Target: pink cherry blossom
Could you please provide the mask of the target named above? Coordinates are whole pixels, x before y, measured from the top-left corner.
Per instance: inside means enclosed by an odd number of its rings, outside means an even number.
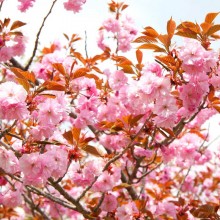
[[[117,201],[116,197],[112,194],[106,194],[105,196],[102,204],[101,207],[103,211],[112,212],[117,208]]]
[[[16,83],[12,82],[5,82],[0,85],[0,106],[1,106],[0,110],[0,114],[1,118],[4,118],[9,120],[14,119],[22,119],[28,116],[29,112],[28,113],[27,106],[25,100],[27,96],[27,92],[26,91],[21,85],[17,85]]]
[[[21,183],[17,182],[14,183],[14,188],[9,184],[6,185],[0,193],[0,204],[4,204],[2,205],[12,208],[16,207],[22,204],[22,187],[23,187]]]
[[[38,106],[39,110],[38,115],[40,124],[46,126],[51,125],[49,124],[55,125],[59,123],[63,118],[63,114],[65,113],[65,109],[62,109],[61,105],[60,105],[56,99],[46,99],[44,102],[39,104]]]
[[[36,1],[34,0],[18,0],[19,3],[20,1],[20,6],[19,4],[18,9],[22,12],[24,12],[28,9],[34,5],[32,4]]]
[[[4,170],[5,172],[10,173],[14,173],[18,171],[19,171],[19,166],[17,157],[16,157],[12,151],[1,148],[0,149],[0,168]]]
[[[65,9],[69,11],[73,11],[75,13],[79,12],[82,8],[82,5],[85,4],[86,0],[68,0],[68,1],[64,3],[64,5]]]
[[[103,22],[103,26],[108,32],[112,32],[115,33],[119,32],[120,28],[120,25],[119,20],[118,20],[114,18],[109,18]]]
[[[132,220],[132,214],[133,214],[132,210],[132,206],[129,202],[129,204],[123,205],[117,208],[116,215],[117,218],[121,220]]]

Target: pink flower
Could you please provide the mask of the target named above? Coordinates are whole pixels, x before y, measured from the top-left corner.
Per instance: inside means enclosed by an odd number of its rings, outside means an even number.
[[[22,119],[27,117],[29,113],[27,109],[27,108],[25,100],[27,96],[27,92],[26,91],[21,85],[17,85],[16,83],[12,82],[5,82],[0,85],[0,116],[1,118],[10,120],[13,119]]]
[[[135,155],[142,157],[144,157],[148,158],[148,159],[152,157],[153,153],[153,151],[146,149],[136,146],[135,147],[134,151]]]
[[[158,215],[162,215],[165,214],[173,218],[174,219],[176,219],[176,209],[174,204],[169,202],[162,202],[164,203],[159,203],[157,206],[156,214]]]
[[[14,190],[16,191],[11,190],[6,193],[7,194],[1,195],[0,193],[0,203],[6,206],[7,207],[13,208],[18,206],[21,205],[22,201],[21,191],[20,193],[19,190]]]
[[[115,33],[119,32],[120,28],[120,25],[119,20],[118,20],[114,18],[109,18],[103,22],[103,27],[109,32]]]
[[[106,171],[104,171],[101,176],[100,175],[98,179],[95,183],[92,188],[93,188],[94,191],[99,192],[103,192],[110,191],[112,189],[115,184],[115,183],[108,172]]]
[[[18,36],[13,40],[17,43],[13,46],[12,45],[13,55],[16,56],[20,56],[24,54],[25,50],[24,37],[18,37]]]
[[[8,98],[7,99],[10,103],[14,103],[23,102],[26,100],[27,94],[26,90],[20,85],[19,85],[14,82],[9,82],[11,81],[0,84],[0,100]]]
[[[172,115],[173,117],[175,113],[176,113],[178,109],[176,103],[176,101],[174,97],[169,95],[170,96],[166,95],[168,96],[160,96],[160,101],[159,99],[157,100],[153,110],[155,114],[156,114],[161,117],[161,116],[165,118],[166,118]]]
[[[117,207],[117,201],[116,197],[112,194],[106,194],[102,203],[101,208],[104,211],[109,212],[113,212]]]
[[[54,178],[58,178],[63,176],[66,173],[68,164],[68,152],[65,150],[56,146],[50,146],[51,150],[50,148],[46,153],[42,154],[42,162],[45,170],[45,165],[46,167],[48,163],[49,165],[49,171],[48,176],[53,176]]]
[[[55,125],[59,123],[63,118],[63,115],[65,111],[62,107],[57,101],[56,99],[49,99],[51,98],[47,99],[42,103],[38,105],[39,111],[38,115],[39,119],[40,125],[47,126],[51,124],[51,125]]]
[[[199,42],[199,41],[187,39],[185,45],[180,49],[179,54],[179,58],[183,60],[183,62],[182,66],[185,71],[191,73],[197,74],[203,72],[208,72],[215,66],[218,59],[218,54],[212,51],[207,51],[203,48]]]
[[[30,154],[24,154],[19,160],[20,168],[24,175],[24,183],[27,184],[31,184],[36,186],[40,185],[44,182],[46,181],[49,176],[46,176],[46,178],[44,178],[43,173],[44,172],[43,167],[42,161],[39,153],[32,153]]]
[[[187,85],[183,85],[180,89],[180,97],[183,101],[183,105],[187,110],[191,112],[195,112],[199,106],[200,102],[201,103],[204,92],[200,89],[199,85],[195,84],[185,84]]]
[[[171,146],[162,146],[161,149],[162,156],[164,163],[167,163],[174,159],[176,156],[177,155],[176,150],[174,146],[170,145]]]
[[[48,138],[52,136],[56,128],[54,125],[50,124],[46,125],[39,125],[35,127],[32,127],[30,131],[30,133],[36,141],[37,140],[42,140],[44,138]]]
[[[118,90],[127,83],[128,79],[124,72],[122,71],[116,71],[114,72],[110,74],[109,73],[108,81],[111,88],[115,90]]]
[[[146,74],[150,72],[150,73],[154,73],[156,76],[161,77],[162,75],[162,70],[161,66],[157,63],[152,63],[145,65],[142,70],[143,74]]]
[[[75,13],[79,12],[82,8],[82,5],[85,4],[86,0],[68,0],[68,2],[65,2],[64,5],[65,9],[71,11],[73,11]]]
[[[0,49],[0,62],[5,62],[11,59],[13,55],[13,49],[10,47],[5,46],[1,48]]]
[[[18,171],[19,171],[19,166],[17,157],[15,156],[13,152],[2,148],[0,148],[0,168],[4,170],[5,172],[10,173],[14,173]]]
[[[0,116],[2,119],[6,119],[10,120],[17,119],[21,120],[27,117],[29,113],[29,111],[27,109],[26,103],[8,103],[6,99],[5,101],[0,100],[0,105],[1,107],[0,112]]]
[[[7,207],[13,208],[18,206],[22,204],[22,184],[17,182],[15,183],[14,184],[14,189],[13,187],[12,189],[10,184],[8,184],[3,188],[1,189],[0,196],[0,204],[2,204]]]
[[[116,215],[117,218],[121,220],[131,220],[133,219],[132,214],[133,214],[132,209],[132,205],[131,207],[130,203],[129,203],[125,205],[123,205],[117,208]]]
[[[122,149],[127,146],[127,145],[129,142],[129,138],[124,135],[119,133],[118,135],[102,135],[100,138],[100,143],[105,147],[110,150],[118,150]]]
[[[36,1],[34,0],[18,0],[19,3],[20,1],[20,6],[19,4],[18,9],[22,12],[24,12],[28,9],[34,5],[32,4]]]

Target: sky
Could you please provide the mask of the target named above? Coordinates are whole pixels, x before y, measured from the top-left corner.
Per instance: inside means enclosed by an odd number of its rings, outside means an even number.
[[[144,27],[151,26],[156,29],[159,33],[165,33],[166,29],[166,23],[171,17],[178,23],[185,20],[196,22],[200,24],[204,19],[206,14],[210,12],[220,12],[220,0],[125,0],[124,2],[130,6],[124,12],[133,18],[139,31],[142,31]],[[50,43],[57,39],[64,41],[63,32],[70,36],[71,34],[75,33],[84,38],[85,30],[87,33],[87,42],[88,52],[91,53],[96,54],[97,46],[96,47],[97,32],[103,21],[110,16],[107,4],[110,0],[87,0],[86,4],[83,6],[83,10],[76,14],[64,10],[63,5],[64,0],[58,0],[51,15],[46,22],[40,38],[41,46],[49,46]],[[28,46],[26,56],[29,57],[32,51],[35,37],[44,17],[47,13],[53,1],[51,0],[36,0],[35,7],[29,9],[26,13],[22,13],[17,10],[17,6],[18,4],[16,0],[5,0],[0,16],[1,19],[7,17],[11,18],[14,20],[20,20],[27,23],[27,25],[23,27],[24,34],[28,37]],[[219,135],[216,128],[219,128],[218,120],[212,120],[210,126],[210,130],[215,136]],[[216,18],[215,23],[220,23],[220,15]],[[84,48],[84,41],[81,41],[81,47]],[[220,48],[220,43],[218,42],[215,47]]]
[[[166,22],[172,17],[177,23],[188,20],[200,23],[204,20],[205,15],[210,12],[216,12],[220,11],[220,0],[141,0],[125,0],[124,2],[130,6],[124,12],[133,18],[139,31],[142,31],[144,27],[151,26],[156,29],[160,33],[165,33],[166,29]],[[110,0],[87,0],[86,4],[83,6],[83,10],[76,14],[72,12],[64,10],[63,5],[64,0],[58,0],[54,8],[52,13],[46,22],[40,38],[40,40],[43,44],[47,45],[55,39],[59,39],[64,40],[63,33],[70,35],[74,33],[78,34],[83,38],[86,30],[87,34],[87,40],[88,50],[92,51],[96,49],[95,45],[97,37],[97,31],[102,24],[103,20],[109,17],[108,7],[107,4]],[[24,13],[18,12],[17,7],[18,3],[17,0],[5,0],[2,10],[0,14],[0,18],[8,17],[28,23],[23,29],[29,40],[29,49],[26,53],[31,53],[31,45],[33,48],[33,44],[37,32],[45,15],[46,15],[53,1],[51,0],[36,0],[35,6]],[[216,18],[216,23],[220,23],[220,16]],[[83,40],[81,43],[84,44]]]

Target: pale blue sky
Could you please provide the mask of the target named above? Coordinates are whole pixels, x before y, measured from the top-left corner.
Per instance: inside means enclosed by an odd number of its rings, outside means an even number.
[[[220,0],[125,0],[126,3],[130,5],[125,11],[128,14],[133,17],[139,30],[142,31],[145,26],[152,26],[160,33],[164,33],[166,30],[166,22],[170,19],[171,15],[177,23],[187,20],[194,21],[201,23],[208,12],[216,12],[220,11]],[[77,14],[65,11],[63,7],[63,0],[59,0],[56,4],[53,12],[46,23],[40,39],[47,44],[56,38],[61,39],[63,38],[62,33],[72,34],[73,33],[77,33],[83,37],[85,30],[87,31],[88,49],[94,50],[97,36],[97,31],[103,20],[109,16],[107,3],[111,1],[107,0],[87,0],[87,3],[83,6],[83,10]],[[0,17],[14,17],[15,20],[19,19],[28,23],[24,29],[29,38],[30,45],[33,42],[38,29],[44,16],[47,12],[53,0],[36,0],[35,7],[30,9],[25,13],[18,13],[16,9],[18,3],[14,0],[5,0]],[[216,23],[220,23],[220,16],[216,18]]]

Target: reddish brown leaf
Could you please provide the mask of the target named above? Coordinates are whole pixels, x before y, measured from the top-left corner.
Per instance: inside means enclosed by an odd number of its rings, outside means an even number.
[[[213,25],[212,28],[211,26],[207,32],[208,37],[209,36],[219,31],[220,31],[220,24],[216,24],[218,25]]]
[[[202,26],[203,34],[206,34],[212,25],[206,22],[202,22],[204,23],[200,24],[201,28]]]
[[[193,32],[191,32],[187,31],[189,32],[179,31],[174,34],[176,35],[189,38],[197,39],[197,34]]]
[[[158,42],[156,38],[149,36],[141,36],[137,38],[132,42],[137,43],[154,43]]]
[[[27,24],[25,23],[20,21],[17,21],[13,22],[13,23],[10,29],[11,30],[13,30],[25,25]]]
[[[117,191],[124,188],[126,188],[132,186],[126,183],[121,183],[121,184],[113,187],[112,190],[113,191]]]
[[[75,141],[78,142],[80,137],[81,129],[79,128],[74,127],[73,129],[72,127],[72,134]]]
[[[216,12],[212,13],[208,13],[205,18],[205,22],[210,23],[211,24],[219,13],[220,12],[214,13]]]
[[[149,26],[144,28],[145,30],[146,31],[142,32],[144,34],[151,37],[155,38],[159,36],[159,35],[155,29]]]
[[[18,68],[12,67],[9,69],[19,78],[25,79],[30,81],[34,83],[35,83],[35,76],[33,72],[25,71],[22,70]]]
[[[60,63],[55,63],[51,65],[60,73],[65,76],[66,76],[66,72],[64,66]]]
[[[63,136],[71,145],[75,144],[73,142],[73,136],[72,131],[68,131],[64,133]]]
[[[136,50],[136,57],[139,64],[143,63],[142,62],[143,54],[140,50]]]
[[[170,37],[166,34],[164,35],[159,35],[158,38],[163,45],[164,45],[167,50],[168,50],[169,47],[171,42]]]
[[[171,18],[167,23],[167,32],[169,37],[172,38],[174,34],[176,28],[176,24],[174,20],[172,20],[172,16]]]
[[[5,18],[3,24],[4,27],[7,27],[9,25],[10,21],[10,19],[9,18]]]
[[[86,68],[80,68],[76,70],[73,74],[73,79],[74,79],[85,76],[88,71],[88,69]]]
[[[82,149],[88,153],[98,157],[102,157],[104,155],[97,149],[95,149],[97,148],[91,145],[87,145],[82,148]]]
[[[22,85],[24,89],[28,92],[30,88],[30,84],[29,83],[26,79],[20,78],[16,78],[16,79],[20,85]]]
[[[132,118],[131,117],[130,124],[132,128],[144,115],[145,114],[139,114],[141,115],[137,115]]]
[[[65,86],[60,84],[61,83],[58,83],[54,81],[47,81],[42,85],[48,90],[63,91],[65,91]]]
[[[167,51],[163,48],[162,48],[155,44],[144,44],[140,46],[139,45],[138,49],[147,49],[154,50],[156,52],[165,52]]]
[[[123,72],[133,74],[134,72],[134,71],[131,65],[119,65],[118,66],[123,68],[121,69]]]

